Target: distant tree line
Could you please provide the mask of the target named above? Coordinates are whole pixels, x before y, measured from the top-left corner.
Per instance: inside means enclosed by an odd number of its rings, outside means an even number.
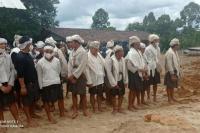
[[[136,22],[128,24],[128,25],[125,30],[128,31],[145,31],[151,33],[155,33],[159,35],[161,39],[161,50],[164,51],[169,47],[169,42],[172,38],[176,37],[180,39],[182,48],[185,48],[193,46],[200,46],[200,7],[197,3],[191,2],[187,5],[186,5],[180,13],[180,18],[176,18],[175,20],[172,20],[168,14],[164,14],[159,17],[156,19],[153,12],[151,12],[143,18],[143,22]],[[108,14],[105,10],[101,9],[100,9],[96,11],[94,16],[93,17],[93,23],[91,27],[93,29],[116,30],[116,28],[114,27],[110,28],[110,24]]]

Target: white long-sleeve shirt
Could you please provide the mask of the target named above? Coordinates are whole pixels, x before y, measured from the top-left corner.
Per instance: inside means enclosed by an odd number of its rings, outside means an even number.
[[[154,47],[151,43],[150,45],[146,47],[144,54],[146,55],[149,69],[151,70],[149,71],[153,71],[152,72],[153,77],[155,74],[155,70],[158,66],[159,62],[160,50],[158,46]]]
[[[104,83],[105,69],[104,71],[105,65],[105,61],[103,57],[102,57],[100,53],[99,52],[97,56],[92,55],[92,54],[89,50],[88,55],[88,63],[87,67],[89,76],[88,80],[88,84],[92,84],[92,86],[96,86]]]
[[[105,65],[106,70],[108,79],[111,85],[112,87],[113,85],[113,87],[117,85],[118,81],[122,80],[123,77],[123,79],[124,84],[126,84],[128,83],[128,74],[127,70],[126,63],[125,59],[123,57],[119,60],[117,60],[117,59],[114,54],[112,57],[106,60]]]
[[[177,76],[181,76],[180,60],[180,59],[178,55],[177,51],[175,51],[171,48],[169,48],[165,55],[165,70],[167,72],[165,73],[170,72],[170,74],[175,74],[174,72],[176,69],[177,73]]]
[[[44,87],[56,84],[60,84],[61,82],[60,78],[61,70],[61,65],[59,59],[55,58],[55,57],[50,61],[46,60],[44,56],[43,58],[40,59],[37,64],[36,67],[37,72],[38,76],[38,80],[40,88],[41,90]]]
[[[86,69],[88,58],[86,50],[81,46],[75,51],[73,50],[71,54],[70,55],[68,65],[68,77],[71,77],[69,76],[74,75],[77,80],[81,75],[81,74],[85,74],[87,78]]]
[[[0,56],[0,88],[2,85],[2,83],[8,83],[8,85],[14,86],[15,74],[15,69],[11,59],[10,55],[9,55],[5,53],[1,55]]]
[[[55,46],[54,51],[56,55],[57,56],[58,56],[59,61],[60,59],[61,69],[61,76],[63,77],[67,77],[68,70],[68,66],[67,61],[64,55],[61,50],[56,47]]]

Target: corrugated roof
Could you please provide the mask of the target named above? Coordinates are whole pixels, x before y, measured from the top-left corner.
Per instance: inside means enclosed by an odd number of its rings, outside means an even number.
[[[83,37],[86,42],[94,40],[103,41],[108,42],[106,41],[113,40],[120,41],[124,41],[128,40],[129,37],[134,35],[138,36],[141,40],[148,40],[148,37],[149,33],[140,31],[113,31],[101,30],[87,29],[69,28],[53,28],[49,30],[50,32],[63,38],[64,40],[66,36],[70,36],[76,34],[78,34]]]

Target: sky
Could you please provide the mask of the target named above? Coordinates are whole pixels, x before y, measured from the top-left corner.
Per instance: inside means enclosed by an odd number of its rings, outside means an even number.
[[[60,4],[56,5],[57,7],[57,15],[56,19],[60,22],[59,27],[66,28],[82,28],[86,29],[91,27],[92,21],[92,16],[94,15],[95,11],[101,8],[108,12],[109,16],[109,20],[110,24],[118,29],[116,30],[124,30],[127,26],[129,23],[138,22],[142,22],[144,16],[148,14],[149,12],[153,12],[156,17],[157,18],[163,14],[169,14],[172,19],[176,19],[174,18],[180,17],[180,12],[184,7],[186,5],[190,2],[194,2],[200,4],[200,0],[60,0]]]

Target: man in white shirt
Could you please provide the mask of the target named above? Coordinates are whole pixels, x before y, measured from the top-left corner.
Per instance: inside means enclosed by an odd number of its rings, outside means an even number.
[[[160,74],[162,70],[161,67],[159,59],[160,53],[159,43],[160,41],[159,36],[155,34],[151,34],[150,36],[149,34],[149,43],[151,43],[147,47],[144,54],[146,55],[149,69],[150,69],[150,76],[149,81],[150,85],[153,85],[153,99],[155,103],[157,100],[156,96],[157,92],[157,83],[158,85],[161,81],[160,80]]]
[[[72,46],[73,50],[71,54],[70,55],[68,65],[68,79],[70,86],[69,84],[70,89],[72,92],[73,110],[72,119],[75,119],[78,115],[78,102],[77,95],[80,95],[81,105],[82,103],[83,112],[84,116],[88,116],[87,108],[86,89],[87,80],[86,77],[86,70],[88,59],[86,50],[84,49],[82,45],[84,42],[84,40],[78,35],[73,35],[72,38]]]
[[[106,70],[109,82],[112,87],[110,91],[110,92],[112,99],[113,110],[113,114],[116,114],[117,112],[121,113],[125,113],[124,112],[122,109],[123,95],[124,97],[125,92],[125,88],[127,88],[128,82],[128,76],[127,69],[124,57],[123,58],[124,54],[123,47],[118,45],[117,44],[114,48],[114,55],[108,60],[106,60]]]
[[[3,38],[0,38],[0,122],[3,122],[4,118],[3,113],[4,107],[10,106],[9,107],[9,109],[15,120],[19,122],[19,123],[16,124],[21,124],[21,120],[19,118],[18,110],[15,101],[14,91],[13,89],[15,78],[15,71],[14,66],[11,59],[10,55],[6,53],[6,50],[7,40]],[[1,130],[6,130],[6,129],[1,127]],[[4,123],[0,123],[0,125],[2,124]]]
[[[136,36],[132,36],[130,37],[129,38],[129,43],[130,49],[126,57],[127,61],[128,72],[129,76],[129,90],[130,88],[129,95],[129,102],[128,109],[131,111],[133,111],[133,109],[137,109],[134,104],[135,99],[135,95],[137,98],[137,105],[140,106],[141,102],[140,95],[141,97],[141,93],[143,86],[143,82],[142,82],[145,71],[146,73],[145,67],[144,60],[143,62],[143,57],[140,51],[140,39]]]
[[[58,104],[60,112],[60,116],[63,117],[64,115],[64,109],[63,90],[61,84],[60,74],[61,72],[61,65],[59,59],[58,60],[55,56],[54,58],[54,47],[49,45],[46,45],[44,48],[44,57],[38,61],[37,65],[36,66],[38,76],[38,80],[41,91],[42,97],[42,99],[44,103],[44,107],[46,111],[48,118],[51,123],[56,123],[56,122],[53,118],[50,112],[50,103],[54,103],[54,102],[58,101]]]
[[[170,45],[170,47],[166,53],[165,56],[165,75],[164,84],[166,85],[166,89],[168,98],[168,102],[171,103],[172,101],[174,102],[178,101],[174,98],[174,88],[177,88],[178,86],[178,80],[181,76],[181,70],[180,59],[178,55],[177,50],[179,49],[180,43],[178,39],[177,38],[173,38],[175,39],[172,39],[169,45]]]
[[[90,96],[90,100],[93,110],[93,112],[96,112],[96,106],[95,108],[96,102],[94,101],[97,101],[98,107],[98,111],[102,112],[103,111],[101,106],[103,91],[104,78],[105,74],[104,69],[105,63],[104,59],[99,52],[99,50],[100,42],[96,41],[91,41],[93,42],[89,42],[88,62],[88,68],[87,66],[89,73],[89,79],[87,84],[91,85],[91,87],[89,89]],[[97,98],[94,97],[96,96]]]

